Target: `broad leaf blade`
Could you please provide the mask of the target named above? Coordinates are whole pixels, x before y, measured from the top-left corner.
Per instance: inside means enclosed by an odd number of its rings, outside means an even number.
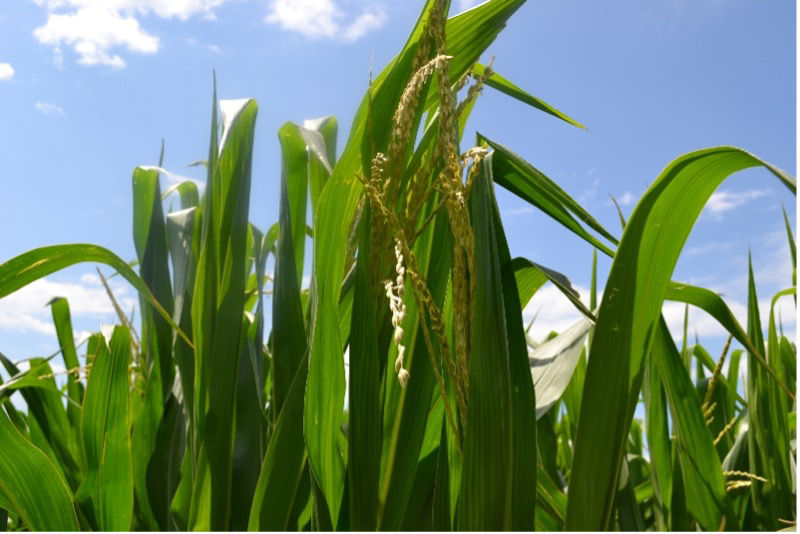
[[[585,341],[593,325],[589,320],[584,318],[554,338],[549,340],[530,352],[529,356],[531,373],[533,377],[536,394],[536,417],[539,418],[552,408],[561,398],[568,385],[579,360]]]
[[[611,269],[599,313],[591,350],[576,442],[573,472],[568,499],[567,529],[608,529],[613,508],[613,499],[624,443],[630,424],[633,400],[637,397],[643,362],[673,269],[693,224],[716,187],[733,172],[762,164],[794,192],[794,180],[784,173],[741,149],[730,147],[719,147],[689,153],[673,161],[644,195],[635,209],[624,232]]]
[[[470,199],[471,216],[475,241],[475,260],[476,294],[472,327],[472,350],[469,374],[470,378],[468,414],[464,440],[464,460],[459,507],[459,528],[469,530],[508,530],[511,526],[512,482],[513,478],[513,432],[511,386],[509,363],[510,357],[500,265],[498,261],[498,242],[493,226],[493,197],[488,173],[481,173],[474,184]]]
[[[654,367],[649,368],[651,373],[656,373],[663,383],[669,402],[671,416],[677,438],[677,453],[680,464],[688,511],[705,530],[720,530],[724,520],[726,528],[737,529],[737,521],[727,496],[720,461],[713,443],[713,438],[704,418],[699,398],[663,318],[658,323],[652,350]]]
[[[76,497],[85,513],[94,521],[101,530],[112,531],[130,530],[133,515],[134,493],[133,469],[130,436],[130,392],[128,367],[131,359],[130,334],[125,326],[116,326],[111,339],[110,349],[105,349],[105,341],[101,340],[99,353],[95,357],[86,392],[82,420],[82,433],[87,457],[88,473]]]
[[[26,438],[18,430],[4,412],[0,409],[0,440],[3,444],[4,453],[0,455],[0,494],[4,502],[9,503],[9,510],[20,518],[31,530],[52,531],[79,531],[78,521],[73,508],[71,492],[49,459]]]

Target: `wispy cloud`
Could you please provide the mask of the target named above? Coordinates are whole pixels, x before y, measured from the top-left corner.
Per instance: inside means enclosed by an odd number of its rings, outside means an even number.
[[[114,311],[107,295],[99,280],[95,275],[90,274],[82,276],[79,282],[64,282],[46,278],[35,281],[12,294],[0,299],[0,331],[5,330],[53,335],[55,331],[52,322],[50,309],[47,305],[52,298],[60,296],[68,299],[73,318],[86,316],[106,319],[113,318]],[[111,286],[116,298],[124,310],[129,311],[135,306],[136,299],[131,297],[127,287],[112,281]]]
[[[195,49],[204,49],[214,54],[222,54],[222,48],[215,44],[201,44],[197,39],[193,37],[185,38],[185,43],[191,47]]]
[[[54,61],[57,66],[63,65],[63,47],[71,47],[77,56],[79,63],[87,66],[102,65],[120,69],[127,65],[120,53],[121,50],[142,54],[156,54],[160,46],[160,39],[141,27],[138,17],[151,14],[161,18],[174,18],[185,20],[192,16],[201,15],[211,19],[214,14],[212,10],[228,0],[34,0],[46,9],[47,17],[46,23],[35,29],[33,35],[40,43],[54,47]]]
[[[637,199],[637,197],[633,195],[630,191],[626,191],[621,197],[616,200],[621,205],[632,205]]]
[[[507,209],[501,211],[501,216],[508,217],[513,217],[527,214],[535,212],[533,208],[529,206],[524,206],[522,207]]]
[[[355,16],[350,13],[346,13],[332,0],[273,0],[270,4],[268,13],[265,19],[268,23],[277,25],[284,30],[295,32],[310,38],[322,38],[339,39],[345,41],[355,41],[367,33],[380,27],[386,22],[386,14],[381,6],[374,4],[367,4],[361,13]]]
[[[582,191],[577,200],[582,203],[594,200],[599,190],[600,178],[593,178],[591,185],[587,188]],[[594,173],[594,169],[590,169],[590,170],[587,174],[588,177],[591,177]]]
[[[13,76],[15,72],[14,68],[8,63],[0,63],[0,81],[10,80]]]
[[[355,41],[371,31],[378,29],[385,23],[386,17],[383,11],[378,11],[374,12],[366,12],[361,14],[351,23],[345,27],[342,33],[342,38],[347,41]]]
[[[56,115],[65,116],[65,112],[63,108],[53,103],[45,101],[36,101],[35,108],[45,116],[50,115]]]
[[[716,252],[720,252],[730,250],[731,244],[727,242],[709,242],[701,245],[688,247],[684,249],[683,254],[690,256],[698,256]]]
[[[481,0],[459,0],[458,5],[459,7],[459,11],[463,12],[464,11],[471,8],[480,3],[481,3]]]
[[[749,190],[741,192],[734,192],[725,190],[721,190],[712,194],[705,208],[710,213],[717,218],[721,218],[723,213],[732,210],[741,206],[752,200],[764,197],[772,192],[769,190]]]

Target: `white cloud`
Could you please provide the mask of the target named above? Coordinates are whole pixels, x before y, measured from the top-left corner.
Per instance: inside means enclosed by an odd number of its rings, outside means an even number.
[[[79,283],[55,281],[47,278],[37,280],[0,300],[0,331],[5,330],[20,332],[29,332],[50,335],[55,333],[50,309],[47,305],[52,298],[60,296],[68,299],[73,318],[85,316],[115,318],[114,309],[103,286],[95,275],[83,275]],[[127,312],[136,304],[136,298],[131,296],[127,287],[118,282],[110,282],[112,290],[121,307]]]
[[[65,116],[65,112],[63,108],[53,103],[44,101],[36,101],[35,108],[39,111],[45,116],[53,114],[63,116]]]
[[[360,38],[367,33],[373,30],[380,28],[386,21],[386,16],[384,12],[379,11],[377,12],[365,12],[360,15],[350,24],[343,30],[343,39],[347,41],[354,41]]]
[[[202,15],[209,19],[213,14],[213,9],[228,0],[34,0],[48,11],[45,24],[35,29],[33,34],[40,43],[54,47],[54,63],[58,66],[63,65],[62,45],[71,47],[77,55],[79,63],[85,65],[103,65],[115,68],[125,68],[126,62],[118,52],[122,49],[139,54],[155,54],[160,48],[159,38],[142,28],[137,17],[151,14],[163,18],[176,18],[183,20],[196,15]]]
[[[467,10],[475,6],[479,3],[480,3],[480,0],[459,0],[459,11],[462,12]]]
[[[566,297],[554,286],[548,282],[537,292],[523,311],[524,328],[528,326],[531,320],[535,319],[529,334],[532,339],[538,342],[542,342],[551,331],[563,332],[583,316]],[[727,330],[715,319],[700,308],[689,306],[689,328],[690,344],[694,343],[695,333],[704,343],[704,338],[714,337],[723,338],[728,336]],[[679,346],[682,341],[685,303],[672,301],[664,301],[662,312],[675,341]],[[796,339],[796,324],[797,316],[793,298],[784,297],[777,302],[775,310],[775,319],[783,324],[784,334],[791,339]],[[747,326],[746,281],[737,280],[733,282],[739,290],[734,297],[722,293],[723,298],[742,327]],[[770,311],[771,297],[774,291],[765,292],[759,303],[759,308],[762,325],[766,336]],[[588,308],[589,289],[580,285],[572,284]],[[602,302],[602,293],[598,290],[598,303]],[[719,292],[719,287],[709,287],[709,289]],[[738,293],[744,293],[740,300]]]
[[[60,47],[56,46],[53,50],[53,62],[54,66],[60,70],[64,70],[64,58],[63,53]]]
[[[13,76],[15,72],[14,68],[8,63],[0,63],[0,81],[10,80]]]
[[[332,0],[273,0],[270,5],[268,13],[265,19],[268,23],[275,24],[285,30],[299,33],[310,38],[331,38],[352,41],[356,40],[369,32],[382,26],[386,20],[386,15],[380,7],[372,5],[349,22],[344,21],[350,17]]]
[[[637,199],[631,192],[627,191],[617,200],[619,204],[624,206],[633,204]]]
[[[712,194],[707,203],[705,209],[718,218],[721,218],[722,213],[732,210],[743,205],[749,201],[766,196],[772,191],[768,190],[751,190],[740,192],[734,192],[725,190],[721,190]]]
[[[690,306],[689,313],[688,333],[690,344],[694,343],[695,333],[700,339],[703,344],[703,338],[712,336],[727,337],[729,333],[718,321],[701,309]],[[682,344],[685,303],[668,301],[663,305],[662,312],[670,331],[677,344]],[[796,312],[793,299],[789,297],[784,297],[776,302],[775,311],[776,327],[778,322],[782,322],[784,334],[791,339],[795,339]],[[748,312],[746,303],[725,297],[726,303],[742,327],[746,329]],[[763,331],[766,339],[770,311],[771,298],[759,300],[758,306]]]

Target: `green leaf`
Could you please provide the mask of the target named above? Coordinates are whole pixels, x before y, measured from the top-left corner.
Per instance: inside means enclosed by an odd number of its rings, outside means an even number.
[[[281,140],[283,155],[280,188],[279,237],[276,243],[272,308],[272,394],[273,412],[275,419],[280,414],[285,398],[294,379],[297,369],[307,350],[307,344],[300,293],[300,285],[303,269],[302,255],[296,256],[298,250],[295,239],[300,239],[300,252],[305,242],[305,210],[306,202],[307,164],[305,143],[300,136],[297,126],[290,123],[281,128]],[[294,211],[299,210],[300,216]]]
[[[411,62],[423,29],[424,22],[433,4],[428,2],[404,49],[373,81],[370,94],[363,99],[350,130],[350,138],[320,197],[315,215],[314,236],[314,295],[308,382],[305,413],[307,445],[313,474],[318,480],[334,517],[338,517],[344,478],[344,465],[334,438],[338,429],[344,392],[342,345],[337,318],[338,303],[344,272],[344,247],[362,188],[354,177],[362,162],[371,159],[370,144],[378,151],[386,144],[391,124],[391,116],[411,74]],[[502,28],[505,21],[521,4],[521,0],[493,0],[448,21],[446,28],[449,55],[454,57],[450,64],[451,79],[458,79],[477,59]],[[369,118],[371,126],[367,135],[367,116],[370,109],[380,111]]]
[[[87,474],[76,496],[77,501],[86,515],[101,531],[121,531],[130,530],[133,513],[134,488],[130,433],[130,400],[128,367],[131,359],[131,349],[130,334],[125,326],[116,326],[108,349],[101,339],[87,385],[81,425],[88,466]]]
[[[384,449],[382,455],[382,476],[380,488],[379,530],[397,530],[401,528],[405,507],[411,495],[417,462],[424,439],[427,421],[419,417],[419,413],[427,413],[431,404],[432,394],[436,384],[420,321],[427,320],[424,313],[419,310],[415,299],[407,298],[406,318],[403,324],[408,350],[404,358],[410,377],[406,389],[400,386],[394,371],[394,364],[397,353],[396,345],[393,344],[384,367],[386,389],[383,418],[384,430]],[[436,307],[442,309],[450,272],[452,247],[451,236],[446,218],[443,214],[434,218],[434,223],[423,232],[414,244],[413,250],[419,269],[427,274],[426,281]],[[438,339],[431,335],[434,351],[438,352]],[[411,286],[407,283],[406,295],[412,295]],[[448,397],[452,399],[453,392],[449,392]],[[427,207],[432,209],[433,201]]]
[[[494,229],[497,245],[498,258],[501,268],[503,291],[503,299],[506,330],[503,334],[508,340],[511,395],[512,439],[511,529],[526,531],[534,527],[535,522],[537,459],[537,438],[535,416],[538,398],[531,376],[528,374],[529,364],[527,358],[528,354],[521,313],[522,305],[520,301],[514,268],[514,262],[511,258],[493,188],[491,155],[481,161],[481,172],[486,178],[486,186],[490,195]]]
[[[376,308],[376,302],[383,302],[383,297],[376,289],[380,287],[371,271],[370,229],[371,209],[365,206],[359,229],[360,240],[358,256],[356,260],[352,320],[349,350],[349,395],[348,441],[349,459],[347,465],[350,507],[350,527],[355,530],[375,530],[377,524],[378,498],[382,444],[381,366],[378,344],[379,321],[381,316]]]
[[[563,524],[566,511],[566,496],[556,484],[551,479],[540,463],[537,478],[537,501],[536,514],[537,530],[540,530],[541,521],[548,519],[548,525],[554,530],[563,530]]]
[[[328,116],[315,119],[305,120],[303,124],[304,130],[319,133],[324,150],[321,155],[312,150],[313,157],[309,160],[309,184],[312,212],[312,220],[315,213],[319,197],[326,182],[329,177],[336,160],[336,148],[338,124],[336,118],[332,116]],[[325,155],[324,159],[320,156]]]
[[[261,356],[262,338],[258,330],[261,315],[260,309],[252,323],[247,316],[243,317],[236,394],[234,441],[235,453],[232,466],[231,515],[230,529],[246,530],[251,505],[266,447],[267,419],[263,403],[264,377],[259,360]]]
[[[790,250],[791,258],[793,269],[792,280],[792,284],[796,286],[796,270],[797,266],[796,264],[797,260],[796,255],[797,257],[795,241],[791,225],[787,216],[785,208],[782,205],[782,210],[787,234],[787,238]],[[796,296],[795,301],[796,303]]]
[[[203,213],[204,229],[192,305],[192,322],[195,341],[195,373],[196,431],[204,446],[197,463],[208,463],[209,487],[205,479],[196,481],[191,507],[199,513],[210,513],[208,529],[221,530],[229,528],[232,470],[234,409],[245,295],[249,203],[253,142],[257,106],[254,100],[220,101],[224,125],[217,163],[213,166],[212,178],[208,183]]]
[[[485,85],[493,88],[509,96],[562,120],[579,128],[586,129],[586,127],[550,105],[538,98],[529,94],[499,74],[495,72],[485,80]],[[472,72],[477,76],[483,76],[485,72],[485,66],[477,62],[472,68]]]
[[[513,466],[513,432],[511,382],[509,363],[511,356],[506,322],[502,275],[498,257],[498,239],[492,224],[494,199],[491,190],[490,175],[484,171],[476,178],[470,197],[470,209],[475,241],[475,261],[476,295],[474,303],[474,318],[472,322],[469,397],[468,413],[464,441],[464,460],[458,516],[458,528],[469,530],[506,530],[511,528]],[[514,350],[521,350],[515,344]],[[518,323],[521,331],[521,319]]]
[[[156,437],[165,402],[173,383],[174,365],[172,358],[173,335],[170,326],[153,308],[142,294],[139,299],[142,318],[142,363],[144,378],[144,397],[134,410],[133,443],[135,490],[139,513],[150,529],[167,528],[166,522],[159,523],[154,516],[148,494],[164,484],[156,476],[148,486],[147,467],[156,444]],[[171,316],[173,310],[173,295],[169,277],[167,234],[161,202],[159,175],[155,168],[137,167],[133,173],[133,235],[142,278],[158,301]]]
[[[248,531],[284,531],[296,527],[289,524],[293,505],[299,488],[307,456],[303,440],[302,414],[305,382],[307,374],[307,359],[304,355],[299,365],[280,414],[277,420],[260,472],[249,516]]]
[[[335,438],[338,431],[345,387],[341,337],[337,317],[339,298],[344,272],[345,251],[341,244],[347,242],[349,229],[361,194],[362,185],[353,177],[360,168],[362,157],[362,147],[368,140],[376,144],[386,142],[392,112],[410,76],[410,63],[422,31],[422,16],[402,52],[376,78],[371,86],[370,94],[364,97],[351,127],[349,140],[319,198],[314,216],[314,293],[311,305],[309,373],[304,412],[305,436],[312,474],[325,498],[335,527],[341,505],[345,468]],[[370,136],[364,135],[368,125],[367,117],[371,109],[380,110],[381,116],[369,120]],[[433,3],[429,0],[422,13],[428,13]]]
[[[791,456],[786,414],[790,411],[788,398],[767,375],[755,353],[748,351],[747,404],[749,423],[748,453],[749,457],[749,471],[766,479],[766,483],[753,482],[751,487],[756,523],[760,528],[774,530],[780,528],[779,518],[787,519],[794,516],[792,492]],[[757,348],[765,347],[764,343],[752,264],[749,257],[748,274],[748,334]],[[774,298],[771,307],[767,352],[770,364],[774,367],[778,375],[782,375],[782,364],[774,322]]]
[[[67,379],[67,387],[68,397],[72,402],[67,404],[67,416],[77,439],[80,427],[80,406],[82,405],[84,389],[77,375],[80,366],[77,355],[71,320],[69,305],[66,299],[62,297],[56,297],[49,302],[59,344],[66,368],[68,372]]]
[[[478,143],[485,143],[495,150],[493,172],[494,180],[501,186],[535,206],[580,237],[609,256],[613,256],[613,252],[584,229],[575,217],[614,244],[618,241],[598,223],[591,215],[556,184],[528,162],[501,144],[491,140],[478,133]]]
[[[305,139],[301,132],[302,128],[289,121],[280,128],[278,135],[281,147],[281,187],[286,189],[286,196],[288,200],[288,208],[287,212],[288,220],[281,218],[281,227],[290,227],[296,265],[296,274],[297,280],[302,280],[304,260],[306,217],[306,208],[308,201],[309,173],[310,158]]]
[[[702,309],[717,320],[724,328],[752,354],[758,364],[763,367],[787,394],[792,395],[792,393],[781,378],[764,358],[763,354],[763,348],[759,349],[753,342],[741,326],[730,309],[721,297],[716,293],[707,289],[670,281],[665,292],[665,300],[679,301],[694,305]],[[713,364],[709,368],[713,371]],[[687,337],[686,332],[683,339]]]
[[[652,356],[655,366],[651,366],[649,371],[656,374],[662,382],[668,398],[674,431],[677,437],[676,443],[688,511],[705,530],[719,530],[723,527],[736,530],[738,522],[727,496],[720,461],[713,443],[713,438],[704,418],[700,399],[666,325],[662,317],[654,333],[655,338],[652,349]]]
[[[519,273],[532,270],[537,271],[556,286],[580,312],[592,321],[596,319],[591,311],[581,302],[579,293],[573,288],[570,281],[565,275],[524,258],[516,258],[513,260],[515,272]],[[521,289],[520,296],[521,303],[523,307],[532,296],[530,284],[534,284],[538,282],[538,277],[531,273],[526,275],[532,279],[526,282]]]
[[[69,244],[42,247],[28,251],[0,265],[0,299],[36,280],[66,267],[83,262],[94,262],[106,264],[114,269],[128,281],[155,309],[186,342],[191,344],[191,340],[181,331],[164,308],[158,302],[146,284],[132,269],[129,265],[107,249],[95,245],[83,244]]]
[[[43,436],[58,460],[58,466],[63,472],[71,488],[77,487],[81,476],[77,459],[79,450],[76,436],[72,431],[63,405],[62,396],[55,383],[53,372],[47,360],[39,358],[30,359],[30,369],[23,374],[7,357],[0,353],[0,360],[12,378],[1,388],[18,389],[22,395],[28,408],[29,418],[31,415],[40,428]]]
[[[46,455],[21,434],[4,412],[0,409],[0,441],[4,445],[0,459],[0,498],[11,513],[17,515],[31,530],[50,531],[78,531],[79,526],[72,504],[72,496],[68,487]]]
[[[174,529],[178,526],[170,516],[170,506],[178,487],[181,476],[181,465],[186,448],[185,419],[182,407],[172,393],[166,401],[155,439],[155,445],[147,465],[146,476],[148,492],[148,499],[151,505],[152,511],[159,525],[163,525],[170,529]]]
[[[617,492],[616,503],[620,530],[625,531],[645,531],[645,525],[638,504],[629,472],[628,461],[623,460],[620,476],[619,488]]]
[[[624,232],[611,268],[598,317],[588,365],[568,500],[567,528],[578,530],[604,529],[609,527],[613,508],[613,500],[623,449],[640,383],[644,356],[653,337],[653,328],[660,311],[669,279],[691,228],[711,194],[726,177],[736,171],[762,164],[794,192],[794,180],[786,174],[741,149],[730,147],[716,147],[686,154],[671,162],[642,198],[634,210]]]
[[[174,305],[173,318],[188,335],[192,334],[191,316],[192,296],[196,272],[196,263],[192,248],[192,240],[196,227],[197,208],[193,207],[171,213],[166,216],[167,238],[172,266],[174,297]],[[194,413],[194,378],[195,374],[193,349],[175,334],[173,338],[173,356],[180,378],[182,400],[190,417]]]
[[[670,433],[667,411],[667,403],[663,385],[659,371],[656,367],[655,357],[651,350],[643,382],[643,394],[645,405],[645,421],[654,493],[656,500],[656,521],[660,530],[669,530],[669,524],[673,486],[673,469],[671,456]]]
[[[449,468],[448,457],[449,453],[447,445],[447,421],[442,419],[440,427],[440,432],[439,451],[437,457],[438,462],[435,483],[433,501],[433,521],[432,530],[439,531],[453,531],[450,520],[451,516],[450,509]]]
[[[525,308],[530,300],[534,295],[548,280],[543,271],[535,267],[525,258],[518,257],[512,260],[512,268],[514,269],[521,309]]]
[[[181,209],[184,210],[191,208],[196,207],[200,204],[198,188],[196,183],[191,180],[186,180],[168,187],[161,195],[161,200],[165,200],[174,192],[179,192],[181,203]],[[164,169],[157,169],[163,173],[168,174]]]

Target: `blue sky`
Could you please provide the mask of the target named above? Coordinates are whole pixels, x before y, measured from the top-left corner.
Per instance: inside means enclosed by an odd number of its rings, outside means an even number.
[[[325,0],[11,0],[0,13],[0,262],[41,245],[72,242],[103,244],[125,259],[135,259],[131,230],[131,173],[137,164],[156,164],[161,138],[166,142],[165,167],[180,176],[200,177],[199,169],[186,167],[207,153],[212,68],[216,70],[221,98],[255,97],[259,103],[251,208],[252,222],[264,229],[277,219],[279,162],[277,130],[284,122],[335,114],[340,121],[339,149],[367,83],[371,62],[379,71],[401,46],[421,7],[421,1]],[[796,161],[795,3],[736,0],[690,0],[592,2],[531,0],[520,9],[490,49],[496,71],[588,126],[582,131],[487,89],[475,109],[463,148],[473,142],[475,130],[512,148],[556,181],[614,233],[621,233],[610,193],[629,215],[637,199],[669,161],[687,151],[721,144],[738,145],[795,175]],[[766,303],[776,291],[791,285],[791,266],[780,209],[784,204],[795,226],[795,198],[765,171],[743,171],[723,184],[698,221],[673,277],[720,291],[744,323],[748,247],[752,250],[760,299]],[[0,301],[0,350],[14,358],[51,354],[57,347],[45,303],[56,294],[70,297],[77,331],[94,330],[115,318],[91,265],[69,268]],[[590,247],[503,190],[498,194],[513,255],[524,256],[567,274],[585,297],[589,285]],[[528,319],[540,311],[533,329],[534,337],[565,328],[578,318],[567,301],[546,287],[524,313]],[[707,315],[692,311],[692,327],[710,347],[722,346],[721,330]],[[126,310],[135,305],[134,291],[117,281],[111,283]],[[667,304],[664,311],[675,332],[683,315],[682,305]],[[794,332],[794,307],[787,298],[781,311],[787,329]],[[453,0],[453,14],[476,3]],[[600,258],[601,287],[610,263]]]

